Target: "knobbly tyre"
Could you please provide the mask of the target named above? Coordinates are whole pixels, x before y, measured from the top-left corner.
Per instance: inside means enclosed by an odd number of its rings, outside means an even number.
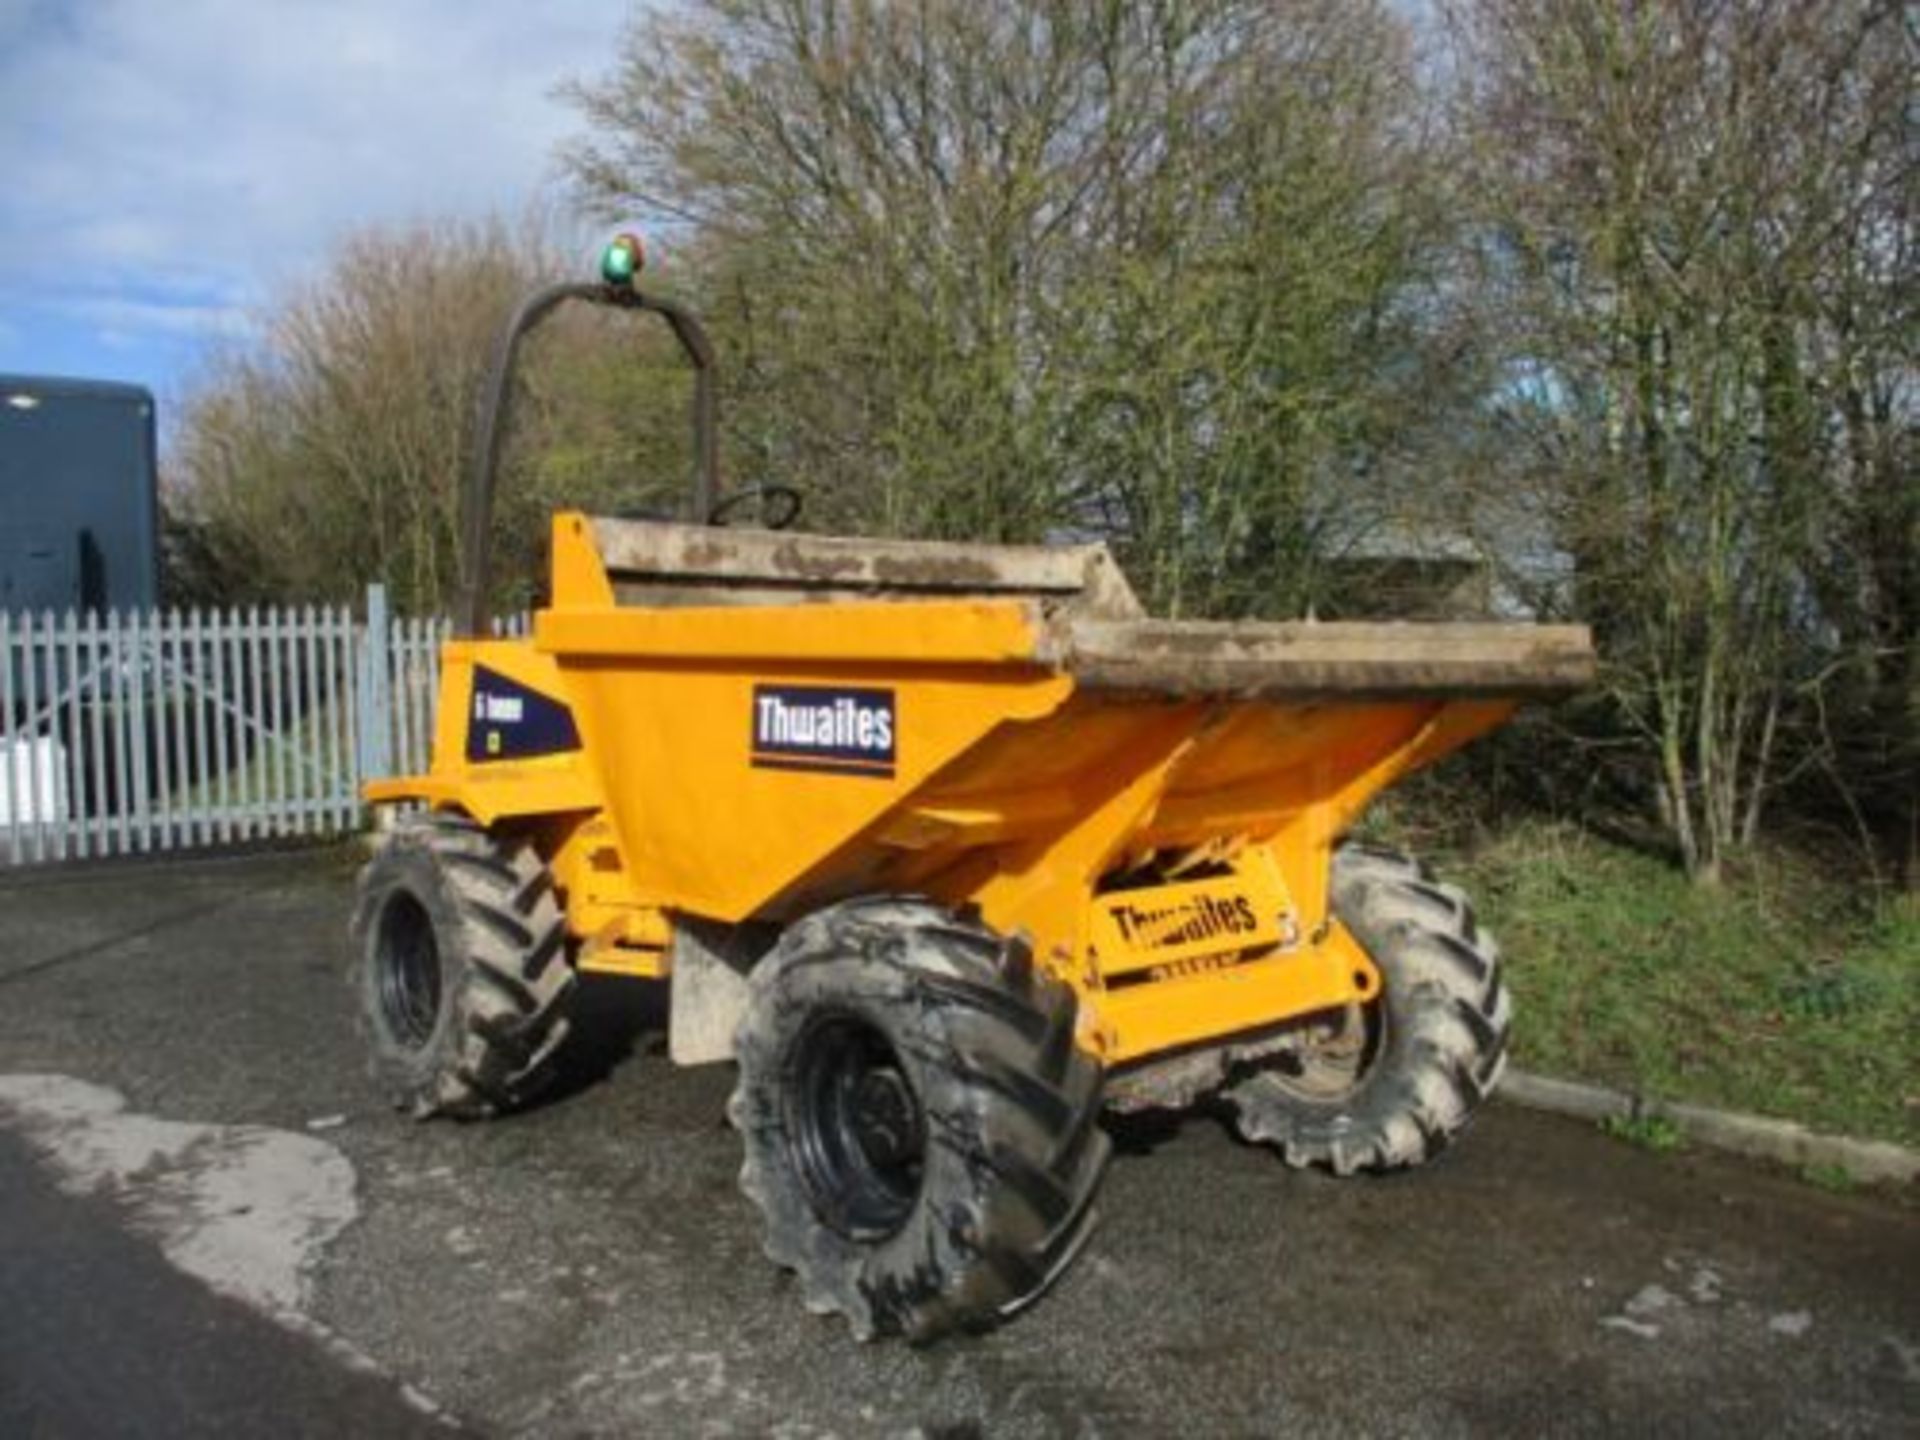
[[[1086,1243],[1108,1150],[1101,1110],[1182,1105],[1220,1093],[1245,1137],[1339,1174],[1419,1165],[1458,1135],[1500,1076],[1512,1013],[1497,950],[1464,897],[1405,856],[1343,840],[1382,789],[1502,723],[1521,702],[1585,685],[1594,657],[1584,628],[1497,624],[1193,623],[1148,619],[1104,547],[1002,547],[826,537],[789,531],[800,497],[780,486],[723,495],[716,464],[713,350],[692,314],[635,286],[638,245],[622,236],[603,259],[603,282],[552,286],[523,303],[497,345],[466,502],[461,636],[444,646],[431,770],[367,787],[371,802],[412,804],[361,875],[353,924],[356,985],[381,1082],[412,1115],[482,1119],[534,1097],[566,1042],[576,977],[584,972],[668,980],[673,1061],[738,1065],[728,1116],[743,1140],[742,1190],[759,1213],[770,1258],[796,1273],[808,1309],[843,1314],[857,1336],[925,1338],[995,1325],[1041,1296]],[[521,336],[565,300],[663,315],[695,368],[693,524],[559,513],[552,521],[550,599],[525,639],[484,639],[489,523],[505,401]],[[745,504],[759,507],[762,528],[727,528]]]

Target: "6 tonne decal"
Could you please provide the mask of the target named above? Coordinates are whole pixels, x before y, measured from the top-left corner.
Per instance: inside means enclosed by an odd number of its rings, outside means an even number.
[[[890,779],[896,771],[895,696],[892,689],[769,685],[755,685],[752,700],[751,761],[755,767],[872,776]]]
[[[467,733],[466,758],[470,761],[505,760],[577,750],[581,744],[571,712],[566,706],[487,667],[475,665],[471,715]]]

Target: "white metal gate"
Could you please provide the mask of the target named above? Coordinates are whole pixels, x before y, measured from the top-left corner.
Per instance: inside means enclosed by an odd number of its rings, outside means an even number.
[[[365,823],[359,788],[369,778],[427,768],[445,620],[391,618],[381,586],[369,589],[365,622],[342,606],[74,615],[0,613],[0,866],[240,844],[261,840],[345,833]],[[496,633],[524,633],[525,616],[496,624]]]

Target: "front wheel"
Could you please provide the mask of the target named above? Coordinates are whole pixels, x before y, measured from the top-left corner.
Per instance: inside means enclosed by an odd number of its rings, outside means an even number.
[[[352,929],[355,958],[351,976],[376,1078],[396,1104],[419,1118],[441,1115],[464,1119],[484,1118],[527,1102],[549,1079],[552,1059],[568,1032],[567,1007],[575,977],[566,954],[563,919],[549,871],[528,841],[493,836],[466,818],[442,811],[405,816],[361,872]]]
[[[1245,1139],[1272,1145],[1291,1167],[1320,1166],[1343,1175],[1359,1170],[1396,1170],[1425,1162],[1447,1146],[1493,1089],[1504,1066],[1513,1007],[1501,975],[1498,949],[1458,890],[1435,882],[1418,863],[1396,852],[1348,844],[1334,854],[1332,909],[1381,971],[1381,995],[1304,1030],[1300,1045],[1274,1057],[1224,1091]]]
[[[1072,1043],[1077,1005],[1071,989],[1034,974],[1022,948],[929,903],[883,899],[840,904],[796,923],[754,973],[748,1010],[735,1041],[740,1073],[728,1114],[744,1141],[741,1188],[762,1213],[769,1258],[797,1273],[809,1310],[843,1315],[859,1339],[899,1334],[923,1342],[950,1331],[987,1329],[1033,1302],[1068,1266],[1092,1230],[1094,1196],[1110,1147],[1098,1125],[1103,1072]]]

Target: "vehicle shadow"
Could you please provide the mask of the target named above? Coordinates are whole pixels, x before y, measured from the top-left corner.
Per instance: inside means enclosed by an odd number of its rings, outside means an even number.
[[[1111,1139],[1116,1159],[1150,1155],[1175,1139],[1191,1125],[1226,1126],[1231,1132],[1231,1113],[1225,1102],[1206,1096],[1185,1108],[1152,1108],[1125,1111],[1109,1110],[1102,1117],[1101,1124]]]
[[[604,1081],[636,1054],[655,1052],[666,1044],[669,984],[620,976],[581,974],[569,1009],[570,1033],[555,1058],[553,1078],[529,1109],[543,1109],[562,1102]]]

